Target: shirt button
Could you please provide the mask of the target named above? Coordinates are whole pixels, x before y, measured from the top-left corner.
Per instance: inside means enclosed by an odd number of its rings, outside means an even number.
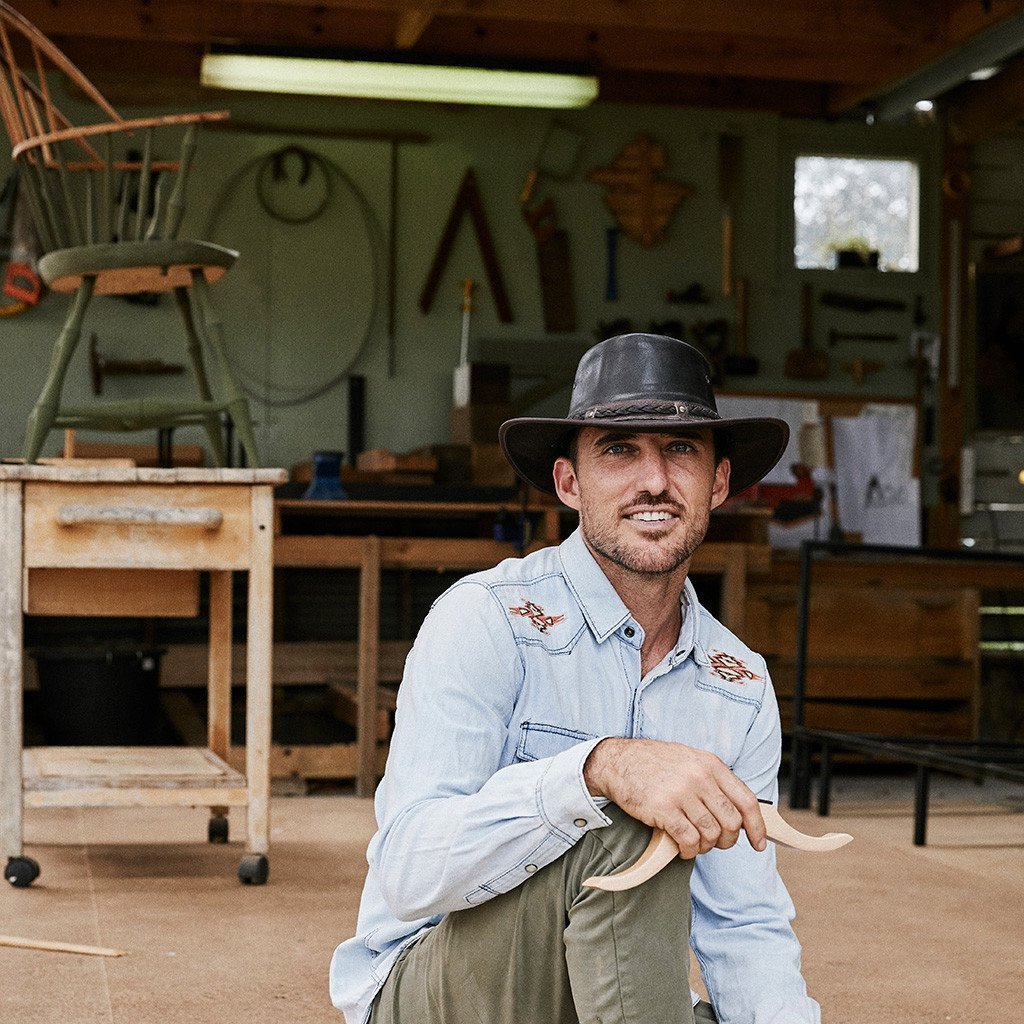
[[[528,873],[533,873],[537,871],[539,867],[535,864],[527,864],[525,867],[525,871]]]
[[[578,818],[574,820],[574,825],[579,828],[582,828],[588,824],[587,820],[584,818]]]
[[[627,626],[624,630],[624,635],[628,638],[632,638],[635,634],[635,629],[631,626]]]

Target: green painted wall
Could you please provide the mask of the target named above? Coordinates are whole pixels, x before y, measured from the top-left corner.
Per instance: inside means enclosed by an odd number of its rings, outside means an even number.
[[[519,214],[518,195],[553,115],[545,112],[232,96],[208,106],[231,106],[234,120],[325,131],[425,133],[429,143],[401,145],[398,154],[395,374],[389,376],[385,305],[390,149],[387,142],[208,131],[202,136],[184,234],[194,233],[240,250],[239,263],[215,290],[231,348],[254,394],[252,405],[265,463],[287,465],[307,459],[315,448],[346,447],[346,389],[344,383],[314,400],[293,406],[276,405],[350,368],[367,379],[367,446],[404,450],[447,440],[452,370],[459,358],[462,278],[478,279],[471,348],[506,348],[519,368],[528,367],[532,353],[575,349],[591,340],[597,323],[626,317],[643,330],[652,321],[734,317],[732,301],[719,298],[721,236],[717,173],[717,136],[725,130],[743,136],[744,172],[736,232],[735,271],[750,279],[750,345],[762,364],[759,376],[727,381],[729,389],[913,396],[914,384],[904,345],[832,351],[833,374],[824,382],[802,383],[783,377],[784,355],[799,344],[799,286],[808,273],[816,285],[908,300],[921,293],[934,331],[937,318],[938,131],[926,126],[892,130],[819,122],[790,122],[774,116],[604,104],[556,116],[584,138],[579,168],[569,182],[540,181],[537,197],[551,196],[571,242],[579,332],[544,337],[533,239]],[[922,270],[914,275],[792,270],[792,157],[804,151],[904,155],[922,161]],[[619,239],[619,301],[605,301],[605,229],[612,223],[599,186],[586,180],[587,171],[609,163],[641,131],[666,145],[667,175],[694,186],[671,222],[667,241],[650,249]],[[0,410],[0,453],[18,454],[26,417],[45,374],[51,347],[68,305],[68,297],[55,294],[21,317],[0,320],[0,349],[4,380]],[[325,213],[305,226],[284,225],[266,215],[256,198],[256,172],[263,156],[287,144],[303,144],[339,169]],[[424,316],[416,301],[465,167],[476,168],[515,320],[500,324],[467,220],[459,234],[432,310]],[[142,311],[116,299],[98,299],[85,326],[108,357],[179,359],[179,325],[172,301]],[[910,333],[911,312],[860,316],[816,308],[816,343],[824,345],[828,327]],[[187,378],[111,378],[104,396],[132,397],[156,387],[189,394]],[[858,387],[837,367],[857,354],[886,360],[886,369]],[[69,372],[66,401],[87,400],[90,384],[84,344]],[[669,305],[665,293],[699,280],[715,300],[708,306]],[[539,405],[541,414],[565,410],[567,393]],[[369,235],[357,192],[375,221]],[[53,434],[46,452],[55,452],[60,438]],[[202,439],[181,430],[179,440]]]

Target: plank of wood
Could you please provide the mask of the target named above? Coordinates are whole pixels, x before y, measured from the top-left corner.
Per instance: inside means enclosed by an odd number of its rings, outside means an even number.
[[[210,573],[208,671],[208,744],[211,750],[222,758],[226,758],[230,747],[231,695],[233,654],[232,635],[232,575],[230,571]]]
[[[160,456],[159,446],[155,444],[132,443],[96,442],[76,439],[73,452],[68,452],[68,457],[79,459],[107,460],[112,459],[122,459],[128,461],[137,467],[158,467]],[[204,462],[204,452],[201,444],[174,444],[172,451],[172,456],[175,467],[202,467]]]
[[[358,669],[358,647],[355,642],[307,641],[287,641],[274,644],[273,685],[331,684],[336,681],[355,680]],[[194,688],[206,686],[208,645],[202,644],[175,644],[167,644],[161,664],[161,688]],[[411,647],[411,641],[382,641],[379,646],[379,680],[393,684],[401,679],[405,660]],[[243,686],[245,681],[245,644],[234,644],[232,650],[232,686]],[[34,675],[34,665],[29,661],[28,668]]]
[[[357,741],[359,756],[356,790],[357,796],[371,796],[376,786],[376,762],[377,732],[375,720],[377,705],[380,601],[381,539],[374,534],[364,539],[363,558],[360,573],[359,606],[359,647],[357,683],[358,695],[358,712]]]
[[[125,950],[55,941],[8,935],[0,935],[0,946],[45,951],[61,952],[84,955],[108,957],[120,957],[128,954]]]
[[[251,548],[249,556],[246,667],[246,777],[248,792],[248,853],[265,854],[269,852],[270,818],[270,752],[272,740],[273,580],[273,493],[271,487],[261,486],[251,490]]]
[[[17,482],[7,482],[0,480],[0,856],[4,859],[22,854],[22,722],[23,621],[22,616],[22,485]]]
[[[334,779],[355,779],[358,769],[358,752],[356,743],[335,743],[331,744],[272,745],[269,765],[273,778],[286,778],[290,777]],[[231,764],[239,768],[243,767],[245,762],[245,747],[233,747],[229,759]],[[388,749],[381,745],[376,751],[376,771],[378,775],[383,775]]]
[[[137,468],[61,466],[29,465],[20,461],[0,462],[0,480],[17,480],[43,482],[127,484],[132,483],[144,483],[160,485],[197,484],[253,485],[260,484],[276,485],[288,481],[287,471],[281,469],[191,468]]]
[[[199,611],[199,572],[190,570],[155,569],[135,570],[113,569],[32,568],[27,570],[25,613],[35,615],[119,616],[158,617],[195,617]]]

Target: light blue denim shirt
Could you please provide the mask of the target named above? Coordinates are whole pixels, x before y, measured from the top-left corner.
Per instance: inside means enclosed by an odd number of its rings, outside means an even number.
[[[350,1024],[362,1024],[401,949],[444,916],[510,890],[570,849],[588,831],[611,823],[584,785],[583,766],[592,748],[604,737],[641,737],[676,742],[716,753],[759,797],[776,801],[782,738],[778,710],[764,662],[700,606],[690,581],[685,584],[680,641],[661,663],[641,677],[642,631],[576,532],[561,544],[466,577],[437,599],[421,628],[403,674],[386,773],[376,795],[377,832],[368,849],[369,870],[360,906],[356,935],[335,950],[330,971],[331,998]],[[758,854],[742,834],[735,847],[698,856],[691,881],[693,912],[692,944],[720,1024],[819,1024],[820,1008],[808,995],[800,971],[800,947],[792,930],[793,904],[777,872],[773,844]]]

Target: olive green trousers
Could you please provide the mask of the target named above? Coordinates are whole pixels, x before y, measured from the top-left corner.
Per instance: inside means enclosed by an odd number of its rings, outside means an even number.
[[[583,887],[581,882],[592,874],[609,874],[634,861],[647,846],[651,831],[615,807],[607,807],[613,825],[590,832],[569,851],[516,888],[481,905],[454,912],[402,953],[374,1004],[369,1024],[688,1024],[716,1021],[709,1003],[692,1007],[689,986],[690,876],[694,862],[677,859],[643,886],[617,894]]]

